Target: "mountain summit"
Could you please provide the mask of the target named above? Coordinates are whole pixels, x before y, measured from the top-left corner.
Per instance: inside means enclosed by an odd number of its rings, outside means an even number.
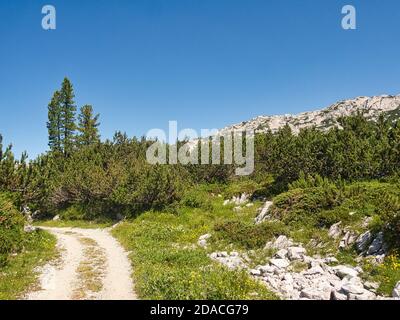
[[[381,113],[386,114],[389,116],[396,116],[400,115],[400,95],[395,96],[387,95],[380,95],[382,96],[362,97],[340,101],[324,109],[302,113],[295,115],[285,114],[287,115],[263,116],[259,116],[248,121],[245,121],[239,124],[232,125],[219,130],[218,135],[222,135],[226,132],[234,130],[253,130],[258,133],[270,130],[274,132],[286,125],[289,125],[294,133],[298,133],[300,129],[314,126],[319,129],[326,130],[334,126],[339,126],[338,118],[355,114],[359,112],[365,115],[365,117],[372,120],[376,120]]]

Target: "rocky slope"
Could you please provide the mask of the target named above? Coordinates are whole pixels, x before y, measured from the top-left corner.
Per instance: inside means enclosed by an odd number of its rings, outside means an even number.
[[[218,135],[222,135],[233,130],[253,130],[256,132],[265,132],[270,129],[273,133],[286,124],[290,126],[294,133],[298,133],[300,129],[314,126],[319,129],[326,130],[334,126],[338,126],[338,118],[355,114],[359,112],[363,113],[368,119],[375,120],[382,113],[395,116],[400,115],[400,95],[395,96],[385,95],[380,96],[368,97],[359,97],[352,99],[340,101],[324,109],[315,111],[305,112],[295,115],[285,114],[287,115],[263,116],[259,116],[248,121],[245,121],[239,124],[232,125],[219,130]]]

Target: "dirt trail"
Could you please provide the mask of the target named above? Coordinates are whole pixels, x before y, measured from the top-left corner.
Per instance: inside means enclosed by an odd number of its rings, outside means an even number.
[[[136,296],[133,290],[133,285],[131,277],[132,269],[127,254],[115,238],[111,236],[108,229],[53,228],[43,228],[56,236],[58,240],[58,246],[60,250],[60,259],[41,268],[40,285],[39,290],[29,293],[25,298],[31,300],[61,300],[80,299],[103,300],[135,300]]]

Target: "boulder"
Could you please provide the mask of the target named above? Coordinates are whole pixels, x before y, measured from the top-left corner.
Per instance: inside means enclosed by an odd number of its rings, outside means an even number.
[[[257,269],[264,274],[270,273],[274,273],[277,268],[274,266],[268,265],[264,265],[266,266],[259,266]]]
[[[341,292],[345,294],[353,294],[358,295],[362,294],[366,291],[361,283],[351,282],[347,282],[343,283],[340,292]]]
[[[343,279],[343,278],[347,277],[351,278],[356,277],[358,276],[358,272],[352,268],[347,266],[341,265],[333,267],[333,269],[336,275]]]
[[[384,242],[384,237],[383,232],[379,232],[374,239],[369,247],[366,253],[367,255],[371,255],[378,254],[382,253],[382,250]]]
[[[226,252],[214,252],[209,255],[210,258],[217,261],[222,264],[226,266],[230,269],[243,269],[247,268],[241,257],[237,255],[230,255]]]
[[[330,228],[328,232],[328,235],[333,238],[336,239],[340,236],[342,232],[340,226],[342,222],[340,220],[340,222],[333,224]]]
[[[379,288],[380,284],[376,282],[372,282],[368,281],[364,283],[364,288],[371,291],[375,291]]]
[[[286,236],[282,235],[281,234],[274,242],[273,247],[277,249],[284,249],[288,248],[288,247],[293,245],[293,244],[292,240],[287,238]]]
[[[344,249],[351,245],[352,244],[356,241],[356,235],[355,233],[351,231],[347,231],[343,238],[341,240],[339,245],[339,249]]]
[[[305,271],[304,272],[303,274],[306,275],[311,275],[324,274],[325,272],[322,268],[321,266],[317,265],[316,265]]]
[[[339,292],[335,290],[333,290],[331,296],[331,300],[348,300],[348,299],[347,295]]]
[[[243,204],[248,201],[249,197],[250,196],[246,193],[242,193],[244,194],[241,194],[240,198],[238,198],[238,204]]]
[[[284,249],[282,249],[278,250],[275,254],[275,257],[279,258],[284,259],[286,258],[288,254],[288,250]]]
[[[288,267],[290,263],[285,259],[270,259],[270,263],[280,269],[283,269]]]
[[[327,257],[323,259],[323,262],[327,264],[336,263],[338,263],[338,260],[334,257]]]
[[[60,216],[59,215],[55,215],[57,216],[54,216],[53,221],[59,221],[60,220]]]
[[[371,241],[372,239],[372,234],[370,231],[366,231],[357,238],[356,243],[356,247],[359,252],[363,252],[367,247]]]
[[[332,289],[328,287],[324,288],[314,288],[310,287],[310,288],[303,289],[300,294],[300,298],[304,298],[312,300],[329,300],[331,299],[331,295]]]
[[[273,203],[274,202],[268,201],[266,201],[261,209],[260,213],[258,215],[255,219],[255,223],[258,224],[266,220],[267,219],[269,210]]]
[[[288,247],[287,252],[288,250],[288,256],[290,260],[295,260],[302,259],[306,253],[306,249],[302,247]]]
[[[376,295],[374,293],[367,290],[366,290],[361,294],[357,294],[349,293],[348,295],[348,299],[351,300],[374,300],[376,299]]]

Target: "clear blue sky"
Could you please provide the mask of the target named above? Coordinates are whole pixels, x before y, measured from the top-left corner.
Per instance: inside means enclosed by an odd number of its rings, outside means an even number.
[[[101,131],[103,138],[111,137],[116,130],[126,131],[130,136],[144,134],[151,128],[166,128],[169,120],[178,120],[180,128],[218,128],[259,115],[293,113],[320,108],[343,98],[367,95],[400,93],[400,2],[396,0],[337,1],[333,0],[239,0],[121,0],[117,1],[87,0],[82,1],[36,0],[0,1],[0,131],[8,142],[13,142],[15,153],[27,150],[31,157],[47,149],[47,105],[52,94],[59,86],[64,76],[68,76],[74,84],[77,105],[92,104],[97,112],[101,113]],[[41,7],[46,4],[53,4],[57,10],[57,31],[44,31],[41,27]],[[346,31],[341,28],[341,7],[346,4],[353,4],[357,10],[357,31]]]

